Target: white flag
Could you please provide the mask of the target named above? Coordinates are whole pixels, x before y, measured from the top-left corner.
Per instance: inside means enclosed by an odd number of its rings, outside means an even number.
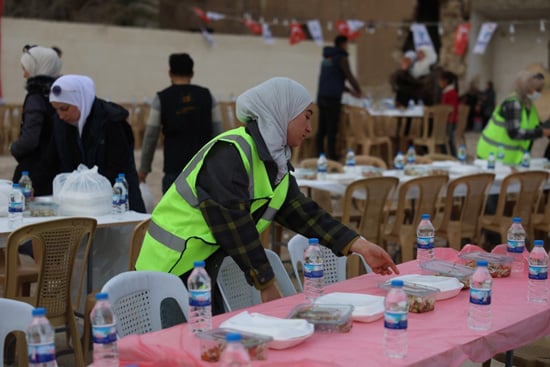
[[[365,22],[360,20],[350,19],[351,20],[347,20],[347,22],[349,29],[350,34],[352,34],[356,32],[362,28],[365,24]]]
[[[274,43],[274,39],[271,32],[268,24],[267,23],[263,23],[262,26],[262,35],[265,43],[268,44],[272,44]]]
[[[323,46],[324,42],[323,37],[321,25],[319,20],[310,20],[308,21],[307,22],[307,26],[310,34],[315,43],[320,46]]]
[[[497,26],[497,23],[491,22],[486,22],[482,24],[482,25],[475,45],[473,51],[474,54],[484,54],[487,46],[490,41],[495,30]]]
[[[208,19],[213,21],[225,19],[223,18],[227,17],[223,14],[216,12],[208,11],[207,10],[206,15]]]
[[[435,51],[431,38],[428,32],[425,24],[412,23],[410,29],[413,34],[413,40],[416,51],[421,46],[429,46]]]

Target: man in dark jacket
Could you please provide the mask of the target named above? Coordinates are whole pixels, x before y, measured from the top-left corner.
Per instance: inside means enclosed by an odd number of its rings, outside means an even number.
[[[191,57],[185,53],[170,55],[169,61],[171,86],[157,93],[152,104],[143,143],[140,168],[138,174],[141,182],[145,182],[146,176],[150,171],[159,135],[162,129],[164,137],[164,176],[162,182],[162,190],[164,194],[195,153],[214,136],[221,132],[221,118],[216,102],[208,89],[191,83],[194,63]]]
[[[349,92],[355,97],[360,98],[362,94],[361,89],[357,81],[351,72],[348,59],[348,37],[340,35],[335,38],[333,47],[326,46],[323,50],[323,60],[321,64],[317,100],[319,111],[319,124],[317,136],[317,143],[318,153],[326,152],[328,159],[338,160],[338,156],[336,152],[336,138],[338,131],[338,126],[341,109],[341,100],[344,92]],[[346,86],[346,79],[352,86],[352,90]],[[327,139],[327,150],[325,150],[324,142],[325,136]]]

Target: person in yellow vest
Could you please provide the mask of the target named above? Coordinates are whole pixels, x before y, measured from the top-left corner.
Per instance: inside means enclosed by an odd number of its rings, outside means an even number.
[[[303,195],[290,171],[291,147],[299,146],[311,131],[312,99],[306,89],[296,81],[287,78],[277,77],[268,80],[244,92],[236,101],[237,118],[246,126],[223,132],[205,145],[186,166],[153,211],[152,219],[136,264],[136,269],[168,272],[176,275],[186,282],[195,260],[205,260],[207,270],[212,279],[212,307],[214,315],[224,312],[221,297],[216,285],[217,272],[224,257],[230,255],[243,271],[249,283],[259,289],[263,302],[282,297],[274,280],[274,275],[260,240],[260,234],[273,220],[288,228],[305,236],[319,238],[321,244],[330,247],[335,254],[346,255],[351,252],[362,253],[372,270],[380,274],[398,273],[398,270],[388,254],[379,246],[366,240],[339,222],[310,199]]]
[[[543,74],[521,71],[516,78],[514,93],[505,99],[494,111],[487,125],[482,132],[477,147],[477,156],[482,159],[487,159],[492,151],[496,157],[499,150],[505,154],[502,158],[503,163],[515,165],[520,164],[524,151],[530,151],[533,140],[543,136],[550,136],[550,121],[541,124],[534,102],[540,97],[545,82]]]

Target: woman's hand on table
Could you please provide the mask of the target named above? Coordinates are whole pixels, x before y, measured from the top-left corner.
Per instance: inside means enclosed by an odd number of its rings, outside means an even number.
[[[393,273],[399,274],[399,271],[395,264],[387,252],[381,247],[369,241],[362,237],[360,237],[353,242],[350,248],[350,251],[356,253],[361,254],[375,273],[383,275],[389,275]]]

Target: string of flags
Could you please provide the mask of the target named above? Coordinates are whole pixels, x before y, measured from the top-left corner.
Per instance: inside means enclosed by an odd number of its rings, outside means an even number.
[[[275,43],[270,26],[283,26],[289,28],[289,45],[295,45],[307,39],[311,39],[319,46],[324,46],[323,27],[320,20],[314,19],[305,21],[289,20],[285,19],[281,21],[274,17],[272,21],[267,21],[261,17],[255,21],[248,13],[239,18],[212,11],[205,11],[198,7],[192,7],[193,11],[202,23],[201,32],[205,40],[211,47],[214,43],[214,39],[205,26],[213,22],[225,19],[241,22],[255,35],[262,36],[266,45]],[[363,34],[371,35],[375,33],[378,28],[396,28],[397,35],[401,37],[407,31],[411,31],[415,48],[422,46],[434,47],[427,29],[428,26],[437,26],[440,36],[444,31],[441,22],[427,22],[419,23],[402,22],[366,21],[354,19],[327,21],[326,26],[327,32],[335,29],[339,34],[347,36],[352,42]],[[484,22],[481,26],[479,32],[475,38],[474,54],[484,54],[499,24],[495,22]],[[454,32],[454,53],[459,56],[465,56],[472,29],[471,24],[467,22],[459,23]],[[508,34],[511,42],[515,42],[516,30],[516,25],[539,24],[540,35],[546,32],[546,23],[549,19],[535,20],[509,21]],[[541,36],[536,41],[541,43]]]

